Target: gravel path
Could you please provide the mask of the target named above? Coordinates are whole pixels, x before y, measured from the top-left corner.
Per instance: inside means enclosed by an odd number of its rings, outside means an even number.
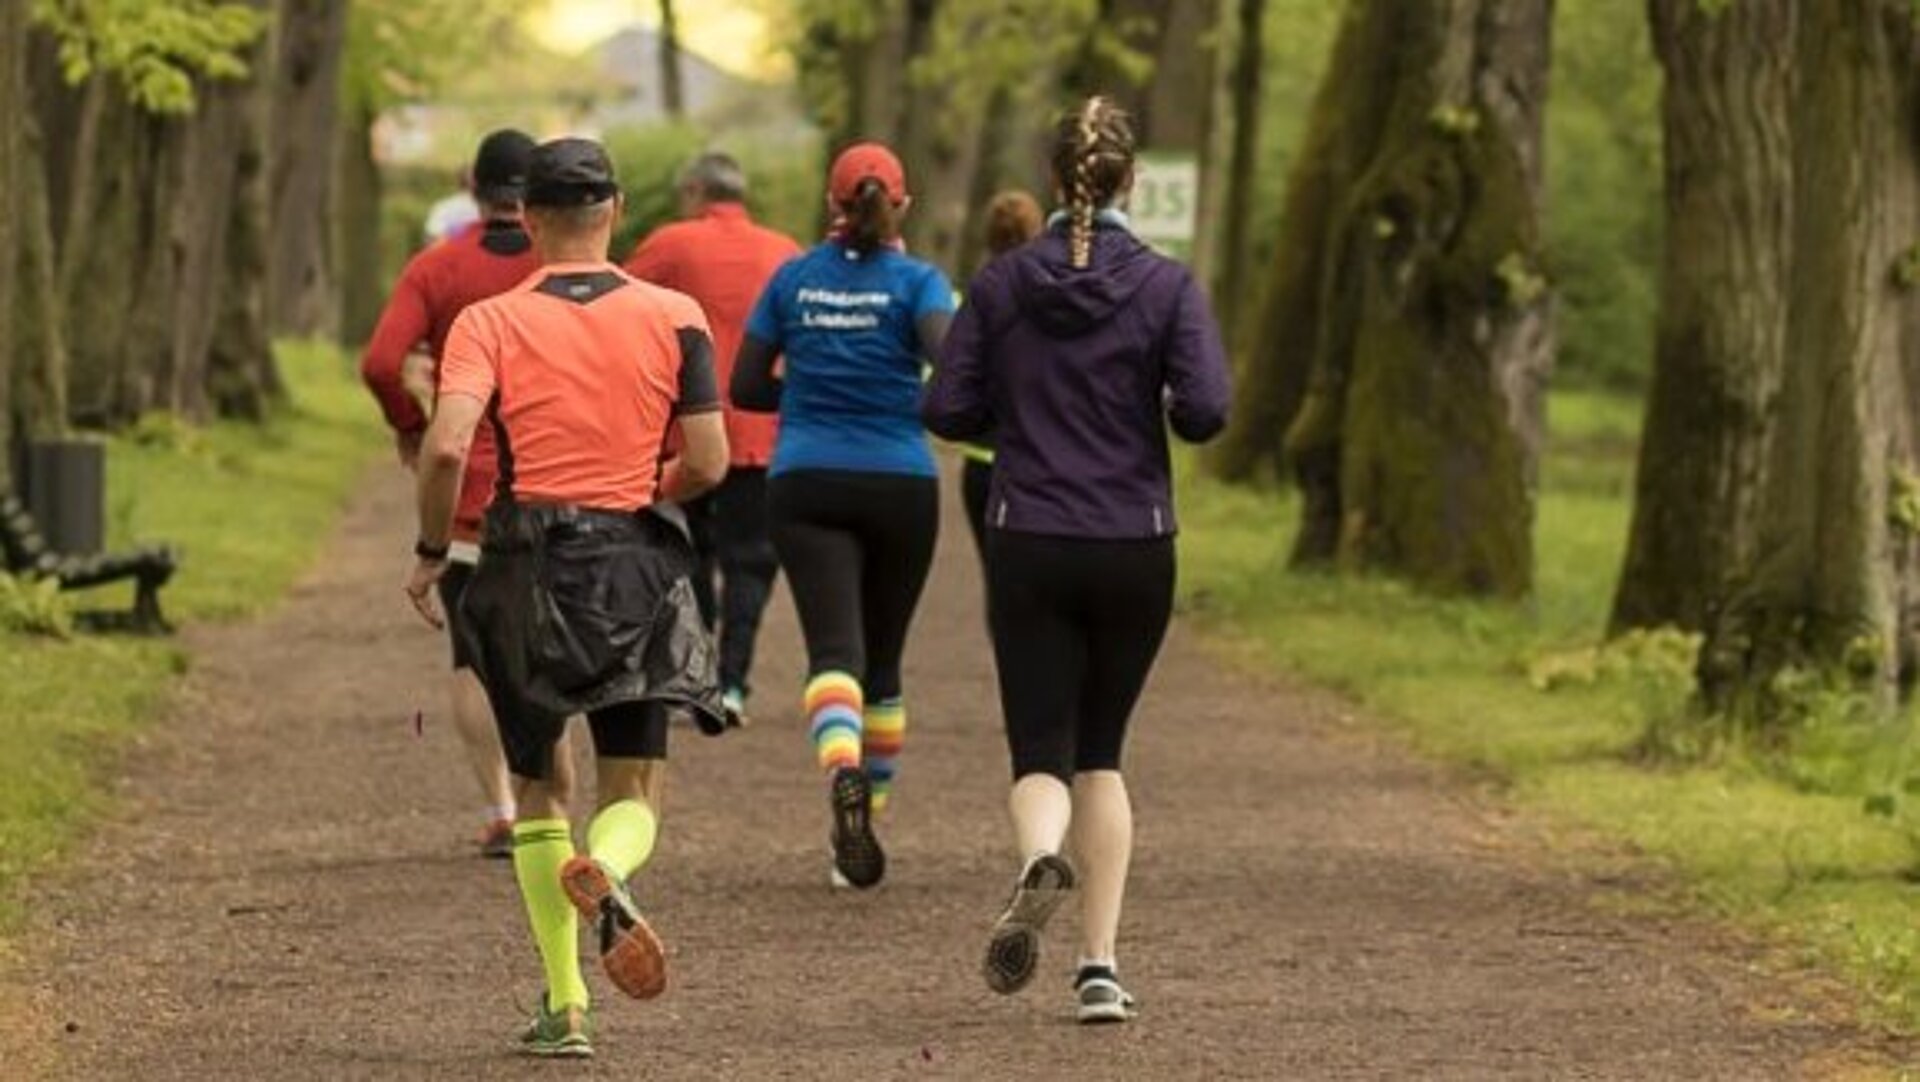
[[[1013,870],[1003,809],[1005,766],[971,551],[954,512],[909,654],[911,729],[896,806],[883,830],[893,862],[883,889],[855,897],[827,889],[826,804],[798,718],[799,644],[790,610],[779,600],[765,635],[756,726],[717,741],[678,731],[663,842],[638,891],[675,960],[671,993],[650,1005],[620,1000],[600,981],[600,1057],[591,1064],[529,1064],[508,1054],[509,1039],[540,984],[508,866],[470,856],[473,794],[441,707],[441,642],[413,620],[399,592],[412,520],[404,481],[382,470],[345,521],[324,562],[276,613],[252,625],[191,631],[195,667],[181,705],[126,767],[126,808],[45,892],[13,985],[0,1077],[19,1069],[72,1079],[649,1078],[1455,1078],[1768,1079],[1827,1076],[1901,1054],[1761,976],[1711,931],[1600,914],[1588,902],[1594,889],[1504,827],[1468,792],[1400,753],[1337,733],[1334,699],[1234,675],[1177,628],[1142,710],[1132,757],[1140,844],[1123,939],[1123,965],[1145,1008],[1134,1026],[1083,1031],[1070,1024],[1071,919],[1064,921],[1036,987],[1010,1001],[991,996],[977,975],[978,951]]]

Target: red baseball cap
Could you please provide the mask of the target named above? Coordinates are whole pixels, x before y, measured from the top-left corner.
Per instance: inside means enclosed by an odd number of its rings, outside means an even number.
[[[909,197],[903,165],[893,152],[879,143],[867,142],[849,147],[837,157],[830,171],[829,190],[834,202],[844,204],[853,202],[863,181],[870,179],[879,180],[891,202],[899,204]]]

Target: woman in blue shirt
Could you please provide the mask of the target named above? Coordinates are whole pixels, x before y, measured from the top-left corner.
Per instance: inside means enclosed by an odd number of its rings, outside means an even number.
[[[835,883],[867,889],[883,879],[886,864],[870,818],[887,800],[906,729],[900,665],[908,629],[931,563],[938,526],[938,473],[919,412],[923,360],[936,354],[953,315],[953,289],[938,269],[903,253],[899,226],[910,201],[902,165],[887,148],[871,143],[850,147],[832,165],[828,199],[836,224],[829,240],[776,271],[747,324],[730,391],[738,409],[780,413],[780,434],[769,472],[769,526],[799,612],[809,656],[805,708],[819,763],[830,779]]]

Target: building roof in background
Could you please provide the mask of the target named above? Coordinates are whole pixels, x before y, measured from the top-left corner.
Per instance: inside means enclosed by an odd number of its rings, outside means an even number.
[[[681,67],[684,102],[688,119],[701,124],[728,126],[726,121],[751,119],[753,125],[802,121],[798,100],[790,86],[760,82],[728,72],[703,56],[682,47]],[[662,38],[652,27],[636,25],[613,35],[596,49],[605,78],[620,90],[617,99],[603,102],[595,114],[603,128],[667,121],[660,61]]]

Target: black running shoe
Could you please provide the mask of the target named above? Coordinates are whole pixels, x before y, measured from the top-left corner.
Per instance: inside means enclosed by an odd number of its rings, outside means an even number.
[[[1121,1023],[1131,1020],[1137,1012],[1137,1002],[1119,983],[1112,968],[1105,965],[1082,967],[1075,981],[1075,988],[1078,1002],[1077,1019],[1080,1024],[1102,1024]]]
[[[1076,884],[1076,876],[1071,864],[1057,854],[1040,854],[1030,859],[1017,881],[1008,904],[994,926],[984,961],[983,971],[989,987],[1001,994],[1011,994],[1025,987],[1034,976],[1040,952],[1040,934],[1049,919]]]
[[[833,772],[830,792],[833,816],[831,839],[835,868],[850,885],[859,889],[868,889],[878,884],[884,877],[886,863],[884,853],[872,829],[870,813],[871,795],[870,782],[860,768],[842,767]]]

